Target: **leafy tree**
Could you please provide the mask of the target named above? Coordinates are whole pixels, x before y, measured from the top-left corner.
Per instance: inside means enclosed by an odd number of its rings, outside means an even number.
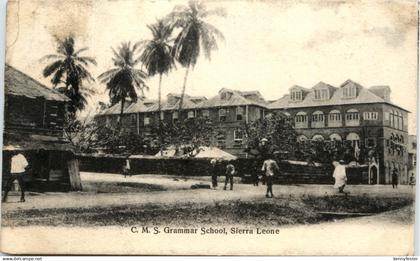
[[[137,88],[141,93],[141,97],[144,97],[144,89],[149,89],[144,80],[148,75],[140,69],[136,69],[135,67],[141,60],[134,57],[138,45],[131,46],[131,42],[123,42],[116,51],[112,48],[114,55],[113,60],[115,68],[113,68],[101,74],[98,78],[101,83],[105,83],[110,97],[111,105],[114,105],[119,102],[121,103],[120,116],[118,126],[121,127],[122,120],[124,111],[124,107],[128,98],[129,98],[131,102],[137,102],[138,96],[136,90]]]
[[[174,66],[174,60],[171,53],[172,48],[170,44],[170,37],[173,30],[173,26],[167,23],[162,20],[158,20],[157,23],[148,26],[153,35],[153,39],[139,42],[139,44],[143,50],[140,59],[146,69],[148,76],[152,77],[159,74],[158,99],[158,110],[159,128],[158,132],[160,136],[160,139],[162,139],[161,129],[162,129],[160,116],[161,112],[161,90],[162,78],[163,74],[167,74]]]
[[[293,154],[296,147],[296,141],[297,135],[293,127],[292,119],[280,113],[272,113],[263,118],[245,125],[247,151],[252,154],[263,157],[273,154],[277,152],[290,155]]]
[[[188,2],[188,6],[176,6],[168,17],[173,22],[175,27],[181,29],[175,40],[173,51],[173,55],[180,64],[186,68],[179,106],[179,111],[182,109],[189,70],[194,68],[201,53],[204,52],[205,57],[210,60],[212,50],[218,50],[217,39],[224,40],[224,35],[216,28],[204,20],[210,16],[215,15],[224,16],[225,12],[224,9],[220,9],[206,10],[205,5],[201,2],[192,0]]]
[[[69,112],[74,113],[78,110],[83,110],[87,103],[86,97],[94,93],[94,91],[86,87],[82,84],[84,80],[89,83],[94,81],[94,80],[87,68],[90,64],[97,65],[96,61],[94,58],[87,56],[81,56],[81,53],[89,49],[85,47],[78,50],[75,49],[75,41],[73,36],[69,36],[62,39],[56,37],[57,45],[57,53],[44,56],[41,60],[53,60],[53,62],[46,66],[43,71],[43,76],[48,77],[52,76],[51,81],[54,87],[67,96],[72,100],[71,106]],[[64,86],[57,86],[60,84],[64,84]]]
[[[173,122],[162,122],[163,127],[162,132],[164,138],[160,141],[154,140],[155,146],[162,148],[168,148],[174,146],[178,151],[182,146],[185,154],[187,154],[193,151],[197,151],[200,146],[208,146],[212,145],[212,139],[214,135],[214,127],[211,121],[205,118],[201,117],[192,118]],[[159,127],[153,124],[152,129],[152,133]],[[162,142],[160,144],[157,142]]]

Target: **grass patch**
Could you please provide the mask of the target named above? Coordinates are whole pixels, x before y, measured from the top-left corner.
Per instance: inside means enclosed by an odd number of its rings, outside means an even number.
[[[114,183],[108,182],[104,182],[88,181],[83,183],[83,190],[87,192],[106,193],[117,193],[142,192],[163,191],[167,189],[160,185],[143,183],[133,182],[118,182]]]
[[[339,196],[310,197],[301,197],[301,198],[281,199],[260,199],[252,201],[225,201],[214,203],[187,203],[166,205],[158,204],[130,205],[106,207],[80,208],[68,208],[17,210],[2,214],[2,226],[26,226],[30,225],[69,226],[104,226],[115,225],[119,226],[142,225],[169,225],[188,226],[236,224],[258,226],[275,226],[299,224],[310,224],[328,220],[318,212],[323,211],[357,212],[376,213],[400,208],[413,203],[413,198],[379,198],[356,196],[350,196],[346,198]]]

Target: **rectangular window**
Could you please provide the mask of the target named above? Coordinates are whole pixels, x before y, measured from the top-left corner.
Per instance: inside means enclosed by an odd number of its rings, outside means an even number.
[[[302,100],[302,91],[292,91],[291,95],[291,99],[294,101],[298,101]]]
[[[242,107],[237,107],[236,110],[236,119],[237,121],[241,121],[243,120],[244,108]]]
[[[219,121],[223,121],[222,122],[226,121],[226,109],[219,109]]]
[[[224,147],[225,149],[226,143],[225,134],[223,133],[219,133],[217,136],[217,145],[218,147],[223,149]]]
[[[322,91],[321,89],[321,99],[325,99],[324,100],[329,98],[328,95],[328,90],[327,89],[323,89]]]
[[[131,123],[136,123],[137,121],[136,114],[131,114],[130,117]]]
[[[321,90],[316,90],[314,91],[315,97],[316,101],[317,100],[321,99]]]
[[[210,113],[209,110],[204,110],[203,109],[202,114],[204,118],[209,118],[210,117]]]
[[[364,120],[377,120],[378,118],[378,112],[364,112],[363,115]]]
[[[332,121],[341,121],[341,114],[337,113],[332,113],[330,114],[329,115],[329,120]]]
[[[346,116],[346,120],[350,120],[348,121],[354,120],[358,120],[359,118],[359,113],[355,112],[349,112],[351,113],[347,113]]]
[[[172,119],[175,120],[173,121],[178,120],[178,111],[174,111],[172,114]]]
[[[164,113],[165,112],[161,111],[160,116],[160,120],[164,120]]]
[[[193,118],[194,118],[195,114],[194,111],[188,111],[188,116],[187,114],[188,119]]]
[[[234,133],[234,140],[237,141],[242,141],[243,139],[243,131],[241,130],[235,130]]]
[[[307,116],[305,115],[298,115],[295,117],[295,121],[298,122],[306,122],[307,120]]]
[[[366,141],[366,146],[369,147],[375,147],[376,143],[376,142],[375,138],[367,138]]]
[[[150,118],[145,116],[144,119],[144,125],[146,126],[150,124]]]

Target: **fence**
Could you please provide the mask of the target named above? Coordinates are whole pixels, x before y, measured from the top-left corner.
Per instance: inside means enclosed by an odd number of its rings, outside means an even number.
[[[202,158],[172,158],[162,157],[143,156],[141,157],[130,157],[130,162],[131,172],[137,174],[160,174],[186,176],[206,176],[210,175],[212,168],[210,164],[210,159]],[[303,162],[299,162],[279,161],[280,173],[277,177],[277,182],[283,184],[333,184],[332,174],[333,170],[332,166],[310,165]],[[82,154],[78,156],[80,163],[80,170],[87,172],[112,173],[122,173],[122,167],[128,156],[116,155],[98,155]],[[229,162],[234,165],[238,173],[244,183],[252,183],[252,175],[256,173],[261,174],[262,160],[258,159],[247,159],[241,158]],[[350,168],[348,171],[348,184],[361,184],[366,183],[363,172],[365,168]],[[217,164],[218,172],[222,176],[224,173],[226,162],[220,162]]]

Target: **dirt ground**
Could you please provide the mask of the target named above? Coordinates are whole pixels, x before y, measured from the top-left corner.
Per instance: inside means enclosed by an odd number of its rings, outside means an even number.
[[[256,187],[251,184],[241,184],[235,183],[233,191],[223,191],[224,177],[219,178],[219,185],[217,190],[209,189],[190,189],[191,185],[203,183],[210,185],[210,177],[191,177],[187,178],[163,175],[138,175],[126,177],[118,174],[103,174],[82,172],[81,175],[84,192],[54,193],[28,193],[26,203],[20,203],[18,194],[11,194],[7,203],[2,205],[3,213],[10,211],[30,209],[42,209],[62,207],[71,208],[84,208],[141,204],[204,203],[213,203],[221,201],[252,200],[264,198],[266,187],[262,185]],[[273,190],[276,198],[289,198],[307,196],[316,196],[337,195],[337,191],[330,185],[274,185]],[[361,185],[353,186],[349,185],[346,189],[352,195],[357,195],[367,197],[413,197],[415,188],[408,186],[401,186],[396,190],[390,186],[378,185]]]
[[[405,185],[393,190],[391,186],[373,185],[348,186],[349,200],[338,194],[331,185],[274,185],[274,199],[264,198],[266,187],[235,183],[233,191],[222,189],[224,178],[219,179],[219,189],[189,189],[194,184],[211,184],[208,177],[195,177],[190,178],[150,175],[138,175],[125,178],[121,175],[109,174],[82,173],[84,192],[28,194],[26,203],[18,203],[18,194],[12,194],[8,203],[2,205],[1,250],[6,253],[103,254],[200,254],[220,255],[239,254],[326,255],[410,255],[413,251],[413,204],[402,206],[414,198],[414,188]],[[251,227],[255,228],[279,229],[279,235],[224,235],[214,234],[206,235],[164,234],[136,234],[131,232],[132,227],[154,226],[163,230],[165,226],[180,227],[174,220],[183,220],[184,226],[191,227],[197,220],[197,225],[213,228],[224,227],[229,230],[234,227],[241,229]],[[374,211],[375,215],[340,219],[335,218],[319,223],[317,212],[327,205],[335,204],[332,210],[342,212],[354,210],[352,205],[341,204],[340,201],[359,205],[358,211]],[[221,213],[214,221],[214,209]],[[389,211],[390,205],[399,208]],[[12,226],[17,219],[19,226]]]

